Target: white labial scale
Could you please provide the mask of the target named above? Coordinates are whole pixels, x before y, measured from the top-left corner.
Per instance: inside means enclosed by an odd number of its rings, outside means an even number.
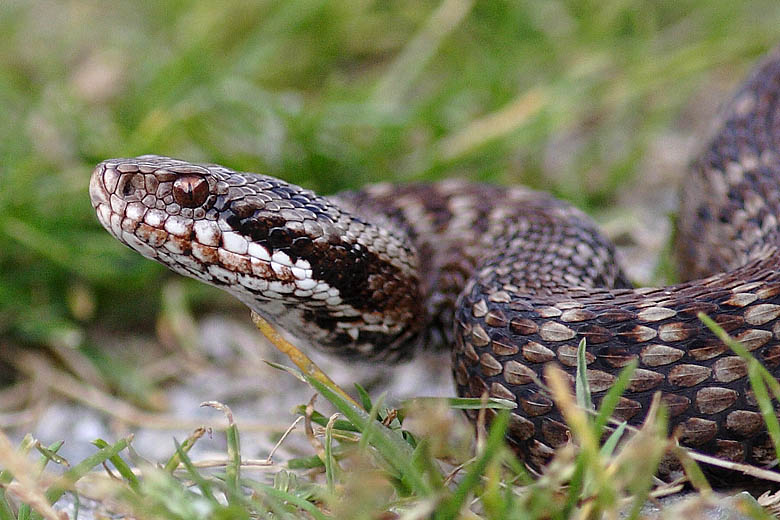
[[[273,252],[271,259],[272,261],[287,267],[292,267],[293,263],[288,255],[280,251]]]
[[[110,202],[111,208],[114,213],[123,213],[126,207],[127,202],[115,194],[111,194],[110,198]]]
[[[130,218],[126,217],[122,219],[122,228],[124,232],[133,232],[135,229],[138,222]]]
[[[110,220],[111,212],[109,207],[105,204],[99,204],[97,213],[98,211],[99,220],[104,227],[108,230],[110,230]]]
[[[196,241],[203,245],[214,246],[219,246],[220,242],[221,234],[216,223],[214,221],[202,220],[197,220],[193,225]]]
[[[179,252],[171,252],[170,256],[178,263],[185,266],[195,270],[197,272],[201,270],[201,264],[191,256],[189,255],[180,254]]]
[[[215,278],[226,283],[231,284],[237,283],[236,282],[237,277],[235,273],[227,270],[217,265],[208,265],[208,272]]]
[[[128,204],[125,211],[125,216],[128,218],[138,222],[142,221],[144,216],[147,209],[142,203],[138,202],[133,202]]]
[[[363,330],[380,333],[385,334],[386,334],[390,333],[390,329],[387,325],[381,324],[383,325],[374,325],[364,326]]]
[[[314,288],[317,287],[318,283],[317,281],[309,277],[310,278],[304,278],[299,280],[294,283],[299,289],[313,291]]]
[[[312,290],[316,293],[323,294],[323,298],[327,297],[329,295],[328,293],[331,289],[331,288],[327,283],[323,282],[317,282],[317,286]]]
[[[222,234],[222,240],[224,249],[242,255],[247,254],[249,245],[245,237],[235,232],[226,232]]]
[[[203,247],[197,242],[192,243],[192,256],[202,262],[207,263],[211,262],[211,258],[210,254],[205,253],[204,250],[208,248]]]
[[[329,296],[325,301],[328,305],[332,305],[334,306],[340,304],[342,301],[340,297],[338,296]]]
[[[144,218],[144,222],[153,227],[158,228],[162,227],[168,215],[163,211],[158,209],[150,209],[146,214]]]
[[[248,242],[248,254],[258,259],[270,262],[271,261],[271,257],[269,252],[266,248],[259,244],[254,242]]]
[[[381,324],[364,324],[363,329],[363,330],[367,331],[387,333],[389,331],[389,327],[387,325]]]
[[[182,218],[177,216],[169,216],[166,220],[164,229],[175,236],[184,237],[188,236],[190,234],[192,227],[191,220]]]
[[[171,255],[162,250],[157,250],[157,256],[159,261],[163,263],[167,266],[172,266],[176,265],[176,264]]]
[[[375,324],[380,323],[383,319],[381,315],[377,314],[364,314],[363,317],[364,322],[368,324]]]
[[[311,296],[313,294],[311,290],[307,290],[298,288],[292,293],[296,296],[302,298],[307,298]]]
[[[289,294],[293,292],[294,288],[292,284],[288,283],[284,283],[277,281],[269,281],[269,290],[273,291],[280,294]]]
[[[312,278],[313,276],[313,271],[310,264],[307,260],[303,259],[298,259],[294,264],[292,271],[293,275],[300,280]]]
[[[279,276],[284,276],[285,272],[285,269],[289,269],[288,267],[274,261],[272,261],[270,265],[274,272]]]
[[[166,249],[172,253],[183,254],[184,252],[179,241],[168,239],[163,245]]]
[[[186,267],[175,263],[171,263],[173,264],[166,264],[168,268],[177,273],[178,274],[189,277],[192,277],[193,275]]]
[[[131,233],[126,232],[122,232],[116,236],[122,239],[126,244],[147,258],[152,259],[157,259],[157,253],[155,249],[143,242]]]
[[[268,290],[269,285],[267,280],[260,278],[252,276],[240,274],[237,277],[238,282],[245,287],[252,290],[263,291]]]
[[[270,274],[269,268],[271,263],[250,256],[249,258],[252,271],[253,274],[258,277],[265,278]]]
[[[112,213],[110,217],[110,227],[112,232],[115,236],[119,237],[123,236],[123,231],[121,227],[121,223],[122,219],[121,215],[114,213]]]

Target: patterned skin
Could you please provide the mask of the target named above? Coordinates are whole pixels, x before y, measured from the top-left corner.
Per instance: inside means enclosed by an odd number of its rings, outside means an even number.
[[[91,201],[103,226],[122,243],[178,272],[224,289],[271,322],[312,345],[349,358],[402,360],[421,348],[451,348],[458,394],[478,397],[485,393],[517,402],[511,417],[509,440],[530,467],[539,469],[568,438],[568,430],[541,383],[544,365],[555,362],[574,374],[578,342],[587,339],[588,377],[597,402],[615,381],[618,370],[636,358],[639,364],[614,418],[640,424],[655,393],[660,391],[684,444],[732,461],[769,464],[775,457],[747,380],[745,364],[717,340],[696,317],[704,311],[744,344],[776,377],[780,371],[780,279],[777,219],[780,209],[777,102],[780,91],[780,55],[774,53],[759,66],[728,107],[719,130],[694,165],[683,191],[678,249],[687,282],[669,287],[632,289],[615,261],[612,246],[582,212],[545,194],[518,187],[503,188],[449,180],[435,185],[377,185],[327,198],[268,176],[236,172],[218,165],[194,164],[158,156],[106,160],[97,166],[90,182]]]

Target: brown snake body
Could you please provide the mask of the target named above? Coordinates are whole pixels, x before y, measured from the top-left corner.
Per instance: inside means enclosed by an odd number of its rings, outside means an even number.
[[[535,383],[547,363],[556,362],[573,374],[579,340],[587,339],[588,378],[597,403],[614,381],[618,370],[635,358],[640,363],[614,415],[635,425],[643,420],[654,393],[661,392],[683,443],[725,459],[767,465],[775,458],[747,379],[745,366],[698,321],[697,312],[705,312],[741,342],[775,375],[780,371],[780,267],[777,254],[780,207],[780,54],[774,53],[757,68],[727,108],[719,130],[692,167],[683,191],[678,246],[684,276],[691,281],[668,287],[632,289],[614,260],[612,247],[583,213],[550,196],[521,188],[504,188],[453,181],[430,185],[377,185],[327,198],[274,178],[155,156],[106,160],[96,167],[90,183],[91,200],[104,227],[126,245],[182,274],[225,289],[268,320],[309,343],[350,358],[402,359],[422,345],[453,348],[454,373],[460,395],[480,397],[484,392],[518,403],[511,417],[509,440],[531,468],[543,465],[568,438],[568,430],[550,398]]]

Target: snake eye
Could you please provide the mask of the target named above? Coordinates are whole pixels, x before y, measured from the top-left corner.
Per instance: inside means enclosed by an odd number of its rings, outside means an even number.
[[[175,201],[183,207],[190,208],[194,208],[199,206],[205,202],[209,194],[209,187],[208,183],[203,177],[193,174],[186,174],[176,179],[173,184],[173,196]]]

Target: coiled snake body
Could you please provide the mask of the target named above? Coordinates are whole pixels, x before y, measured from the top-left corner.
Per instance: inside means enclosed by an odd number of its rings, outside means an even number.
[[[632,288],[613,259],[613,248],[583,213],[551,197],[522,188],[503,188],[452,181],[431,185],[377,185],[327,198],[274,178],[155,156],[106,160],[96,167],[90,182],[90,196],[101,224],[124,244],[180,273],[225,289],[262,316],[309,343],[350,358],[401,359],[423,345],[452,347],[458,394],[477,397],[485,393],[517,402],[511,419],[509,439],[530,467],[541,467],[569,435],[552,401],[535,383],[546,363],[556,362],[573,373],[579,340],[587,339],[588,378],[597,401],[612,384],[619,369],[635,358],[640,364],[614,415],[634,425],[642,421],[654,393],[661,391],[685,444],[732,461],[770,464],[775,456],[746,378],[746,366],[703,326],[696,314],[703,311],[736,337],[776,376],[780,370],[780,276],[778,254],[778,216],[780,212],[780,53],[774,53],[758,67],[727,108],[720,129],[691,169],[683,190],[678,246],[685,276],[694,281],[663,288]]]

